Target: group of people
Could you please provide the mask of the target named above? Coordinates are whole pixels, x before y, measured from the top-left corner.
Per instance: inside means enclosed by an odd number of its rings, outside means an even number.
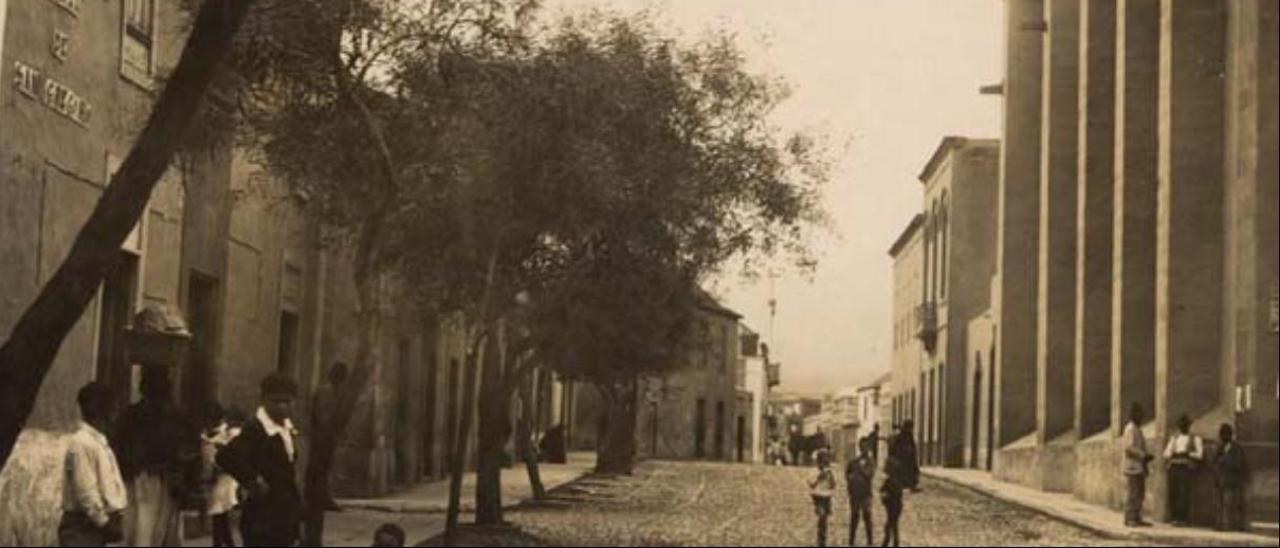
[[[1201,470],[1208,467],[1213,476],[1217,498],[1216,513],[1217,529],[1227,531],[1246,531],[1245,494],[1248,484],[1249,467],[1243,449],[1236,440],[1232,426],[1224,423],[1219,428],[1219,447],[1211,463],[1207,461],[1203,440],[1191,432],[1192,421],[1184,414],[1179,419],[1177,432],[1169,438],[1162,455],[1167,476],[1170,523],[1174,525],[1186,525],[1191,523],[1192,511],[1192,487]],[[1129,420],[1123,432],[1124,448],[1123,474],[1126,479],[1127,493],[1125,511],[1125,525],[1132,527],[1145,527],[1151,525],[1143,519],[1143,506],[1151,465],[1158,457],[1148,449],[1142,429],[1145,416],[1142,406],[1135,404],[1130,409]]]
[[[919,483],[919,468],[912,421],[905,421],[888,441],[889,447],[884,466],[885,478],[878,491],[886,514],[882,546],[900,546],[899,523],[904,507],[904,492],[917,490]],[[871,513],[875,489],[874,482],[881,439],[878,428],[858,442],[858,454],[846,463],[844,473],[851,519],[848,540],[849,546],[855,546],[860,525],[864,526],[867,545],[874,546],[874,534]],[[827,546],[828,522],[833,510],[833,500],[838,482],[831,466],[832,457],[829,448],[821,448],[813,456],[818,468],[816,476],[808,483],[817,518],[817,546]]]
[[[238,510],[240,535],[245,546],[292,546],[303,540],[304,496],[295,479],[299,449],[298,434],[291,419],[299,388],[289,375],[278,372],[267,375],[260,384],[260,404],[250,417],[209,403],[197,428],[177,406],[167,368],[149,366],[142,371],[140,401],[128,407],[115,425],[115,392],[107,385],[94,381],[81,388],[76,398],[82,417],[65,453],[63,507],[57,535],[60,546],[103,546],[122,542],[130,546],[182,546],[181,513],[196,510],[210,517],[214,546],[235,546],[231,525],[231,513]],[[331,510],[335,505],[327,490],[327,479],[314,482],[308,477],[309,504]],[[403,546],[405,533],[392,523],[375,531],[373,546]],[[320,545],[319,538],[307,538],[305,545]]]

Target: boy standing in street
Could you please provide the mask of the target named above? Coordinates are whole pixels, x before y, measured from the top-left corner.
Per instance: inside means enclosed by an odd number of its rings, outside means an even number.
[[[82,417],[76,432],[71,436],[64,463],[63,512],[58,531],[59,546],[102,546],[123,540],[122,519],[128,500],[123,480],[113,451],[103,433],[109,425],[114,398],[109,388],[104,384],[92,382],[82,388],[76,397]]]
[[[237,437],[217,454],[217,464],[250,493],[242,505],[241,531],[245,546],[289,547],[298,542],[302,517],[302,499],[295,477],[297,433],[291,421],[293,403],[297,393],[296,383],[287,374],[276,372],[267,376],[261,383],[262,404]]]
[[[870,445],[875,442],[868,438],[860,443],[858,456],[846,465],[845,475],[850,504],[851,518],[848,544],[852,547],[856,545],[856,537],[860,519],[865,524],[867,545],[871,546],[874,541],[871,511],[873,484],[876,463],[870,449]]]
[[[811,490],[811,497],[814,503],[817,517],[817,538],[818,546],[826,547],[828,520],[832,511],[832,499],[836,486],[836,480],[833,472],[830,467],[830,453],[825,449],[820,449],[815,453],[818,469],[816,477],[808,483]]]

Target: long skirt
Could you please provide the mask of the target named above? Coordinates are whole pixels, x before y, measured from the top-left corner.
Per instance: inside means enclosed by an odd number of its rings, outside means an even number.
[[[124,525],[126,545],[138,547],[182,547],[182,531],[179,505],[169,491],[167,482],[161,477],[143,472],[135,478],[129,487],[129,505],[126,511]]]

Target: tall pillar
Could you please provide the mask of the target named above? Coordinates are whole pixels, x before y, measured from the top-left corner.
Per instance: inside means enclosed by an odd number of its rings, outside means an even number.
[[[1173,425],[1183,412],[1194,417],[1218,405],[1224,296],[1224,188],[1226,3],[1215,0],[1162,0],[1160,47],[1159,144],[1157,223],[1156,314],[1156,416],[1158,432]]]
[[[1046,0],[1045,6],[1048,34],[1044,50],[1040,191],[1037,341],[1037,425],[1038,441],[1043,444],[1071,430],[1074,425],[1074,396],[1076,288],[1078,170],[1077,165],[1079,88],[1080,4],[1077,0]]]
[[[1150,416],[1154,405],[1155,245],[1158,130],[1160,0],[1119,0],[1117,4],[1115,176],[1113,255],[1111,379],[1111,422],[1113,431],[1118,434],[1126,421],[1128,408],[1135,403],[1141,405]]]
[[[1085,0],[1081,2],[1078,156],[1078,198],[1077,239],[1075,374],[1075,431],[1082,439],[1107,429],[1110,424],[1111,318],[1114,179],[1116,0]]]
[[[1280,296],[1280,281],[1277,277],[1277,188],[1277,70],[1277,27],[1280,22],[1280,4],[1272,0],[1250,0],[1230,3],[1228,60],[1227,211],[1227,261],[1228,311],[1226,336],[1224,393],[1225,401],[1234,401],[1237,392],[1250,395],[1241,405],[1243,412],[1236,417],[1236,429],[1242,439],[1275,445],[1280,431],[1277,425],[1277,332],[1272,310]],[[1270,507],[1275,508],[1275,492],[1270,493]],[[1256,501],[1256,506],[1266,506],[1266,502]],[[1259,460],[1274,460],[1264,456]]]
[[[1002,332],[998,341],[996,430],[997,446],[1002,447],[1033,433],[1036,427],[1034,410],[1036,403],[1036,327],[1032,320],[1037,314],[1039,203],[1041,83],[1044,0],[1005,0],[1006,22],[1003,140],[1001,152],[998,206],[998,265],[999,271],[997,316]]]
[[[1183,413],[1194,419],[1218,407],[1222,373],[1224,313],[1225,217],[1225,64],[1227,3],[1216,0],[1162,0],[1161,12],[1156,272],[1156,389],[1155,420],[1157,439],[1163,440]],[[1159,474],[1153,484],[1154,514],[1159,519],[1167,516],[1167,486]]]

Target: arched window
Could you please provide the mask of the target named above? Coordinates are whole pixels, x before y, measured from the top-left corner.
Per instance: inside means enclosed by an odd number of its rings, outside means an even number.
[[[947,294],[947,286],[948,282],[947,273],[947,266],[949,262],[948,248],[949,244],[949,200],[946,192],[944,190],[939,211],[939,230],[938,239],[940,243],[939,248],[938,266],[939,276],[939,299],[945,299]]]
[[[929,265],[928,272],[929,278],[928,282],[929,288],[929,302],[936,302],[939,295],[939,242],[940,228],[939,208],[936,199],[931,206],[928,231],[930,244],[927,254]]]

